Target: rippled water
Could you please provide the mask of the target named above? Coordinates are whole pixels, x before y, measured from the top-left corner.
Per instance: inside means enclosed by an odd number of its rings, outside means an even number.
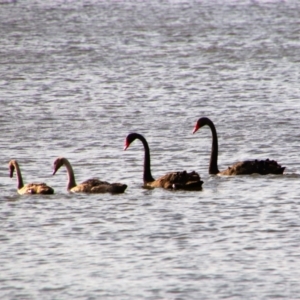
[[[3,1],[0,6],[0,60],[1,192],[0,263],[1,299],[295,299],[299,299],[300,192],[299,125],[299,63],[300,5],[298,1],[95,1],[43,1],[39,0]],[[193,125],[200,116],[207,116],[215,122],[219,136],[219,165],[221,170],[238,160],[256,158],[275,159],[287,168],[284,175],[225,177],[207,175],[211,142],[211,131],[205,127],[192,136]],[[161,189],[147,190],[141,188],[143,151],[142,145],[138,140],[124,153],[123,146],[126,135],[135,131],[145,135],[150,145],[152,157],[152,172],[155,177],[177,170],[195,170],[201,174],[204,183],[202,192],[166,191]],[[66,192],[67,177],[64,168],[52,177],[52,164],[57,156],[66,156],[73,165],[78,182],[97,176],[103,180],[122,182],[129,185],[124,195],[73,195]],[[16,190],[16,179],[8,177],[8,161],[13,158],[19,160],[25,182],[44,181],[55,188],[55,196],[18,196]]]

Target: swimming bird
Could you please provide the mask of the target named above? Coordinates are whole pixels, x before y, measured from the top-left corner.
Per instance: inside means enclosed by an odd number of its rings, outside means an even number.
[[[25,194],[54,194],[54,189],[46,184],[44,183],[32,183],[26,184],[24,185],[22,176],[20,168],[18,163],[17,160],[11,160],[9,163],[10,178],[14,177],[13,176],[14,170],[16,170],[17,178],[17,190],[18,194],[22,195]]]
[[[210,127],[212,134],[212,144],[210,161],[209,168],[209,174],[230,175],[248,175],[256,173],[261,175],[274,174],[283,174],[285,168],[280,165],[274,160],[268,160],[270,159],[262,160],[249,160],[238,162],[229,167],[223,171],[219,171],[217,162],[218,158],[218,141],[217,132],[214,124],[208,117],[203,117],[198,119],[194,128],[193,133],[197,132],[200,128],[206,125]]]
[[[150,157],[150,151],[148,143],[145,138],[141,134],[135,133],[130,133],[125,140],[125,145],[124,150],[126,150],[129,146],[135,139],[139,139],[143,143],[145,155],[144,156],[144,165],[143,178],[144,186],[153,188],[160,187],[167,189],[197,190],[201,190],[203,182],[200,177],[199,174],[194,171],[189,173],[185,171],[177,172],[171,172],[166,174],[155,180],[151,174]]]
[[[89,179],[79,184],[76,183],[73,169],[70,163],[66,158],[62,157],[58,157],[54,162],[54,166],[53,175],[55,175],[59,168],[65,165],[66,169],[67,169],[68,177],[67,190],[71,192],[84,193],[111,193],[113,194],[122,193],[126,190],[127,186],[126,184],[116,183],[111,183],[94,178]]]

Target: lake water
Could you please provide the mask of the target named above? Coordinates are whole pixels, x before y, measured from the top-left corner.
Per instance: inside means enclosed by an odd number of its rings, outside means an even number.
[[[300,299],[300,188],[299,129],[300,1],[233,1],[228,0],[178,1],[118,1],[0,0],[0,124],[1,128],[0,209],[0,299],[270,299]],[[211,132],[207,126],[192,135],[196,120],[203,116],[211,118],[216,126],[219,138],[219,166],[222,171],[237,160],[273,158],[286,167],[285,175],[226,177],[208,175],[208,168],[211,145]],[[127,151],[123,151],[125,136],[131,132],[138,132],[147,138],[151,151],[153,176],[158,177],[170,171],[185,170],[199,172],[204,182],[202,191],[195,192],[142,189],[143,148],[139,141],[134,142]],[[67,176],[64,168],[52,177],[52,163],[59,156],[66,156],[72,163],[78,183],[94,176],[108,181],[125,183],[129,186],[123,195],[101,195],[69,194],[66,190]],[[18,196],[16,178],[8,178],[8,161],[13,158],[19,161],[25,182],[44,181],[56,190],[52,196]]]

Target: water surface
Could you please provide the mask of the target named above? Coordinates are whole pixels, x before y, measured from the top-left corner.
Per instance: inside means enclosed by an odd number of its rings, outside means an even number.
[[[300,209],[299,176],[300,172],[298,119],[299,111],[299,27],[300,11],[298,1],[117,1],[26,1],[2,1],[0,7],[0,90],[1,162],[0,261],[1,299],[285,299],[297,299],[300,293],[299,278]],[[139,141],[134,142],[127,151],[123,151],[124,139],[129,132],[139,132],[148,139],[152,156],[152,172],[155,177],[177,170],[197,170],[205,182],[201,192],[167,191],[161,189],[147,190],[141,188],[143,149]],[[286,167],[285,175],[222,177],[207,175],[212,135],[205,127],[192,136],[192,129],[197,119],[203,116],[211,118],[216,125],[219,137],[219,169],[224,169],[236,161],[246,159],[275,159]],[[73,165],[78,182],[97,176],[103,180],[127,183],[128,187],[124,195],[73,195],[66,192],[66,171],[62,169],[52,177],[52,164],[57,156],[66,156]],[[16,179],[8,177],[8,161],[13,158],[19,161],[25,182],[45,181],[55,189],[55,196],[19,196],[16,192]]]

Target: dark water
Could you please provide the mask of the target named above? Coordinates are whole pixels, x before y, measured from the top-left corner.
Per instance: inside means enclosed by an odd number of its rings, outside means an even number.
[[[3,1],[0,6],[0,92],[1,160],[0,295],[2,299],[293,299],[299,299],[300,228],[299,92],[300,6],[299,1],[143,1]],[[124,153],[123,146],[126,135],[135,131],[145,135],[150,145],[152,157],[152,172],[155,177],[177,170],[197,170],[204,180],[203,192],[190,192],[141,189],[143,152],[141,143],[137,141]],[[200,116],[210,117],[215,123],[219,136],[219,165],[221,170],[238,160],[260,158],[275,159],[287,168],[285,175],[226,177],[208,176],[208,167],[212,135],[207,127],[192,135],[193,126]],[[66,173],[63,169],[51,177],[53,162],[57,156],[66,156],[73,165],[78,182],[97,176],[104,180],[123,182],[129,185],[125,195],[73,195],[66,192]],[[19,161],[25,182],[44,181],[55,188],[56,194],[51,196],[18,196],[16,190],[16,179],[8,177],[8,161],[13,158]]]

